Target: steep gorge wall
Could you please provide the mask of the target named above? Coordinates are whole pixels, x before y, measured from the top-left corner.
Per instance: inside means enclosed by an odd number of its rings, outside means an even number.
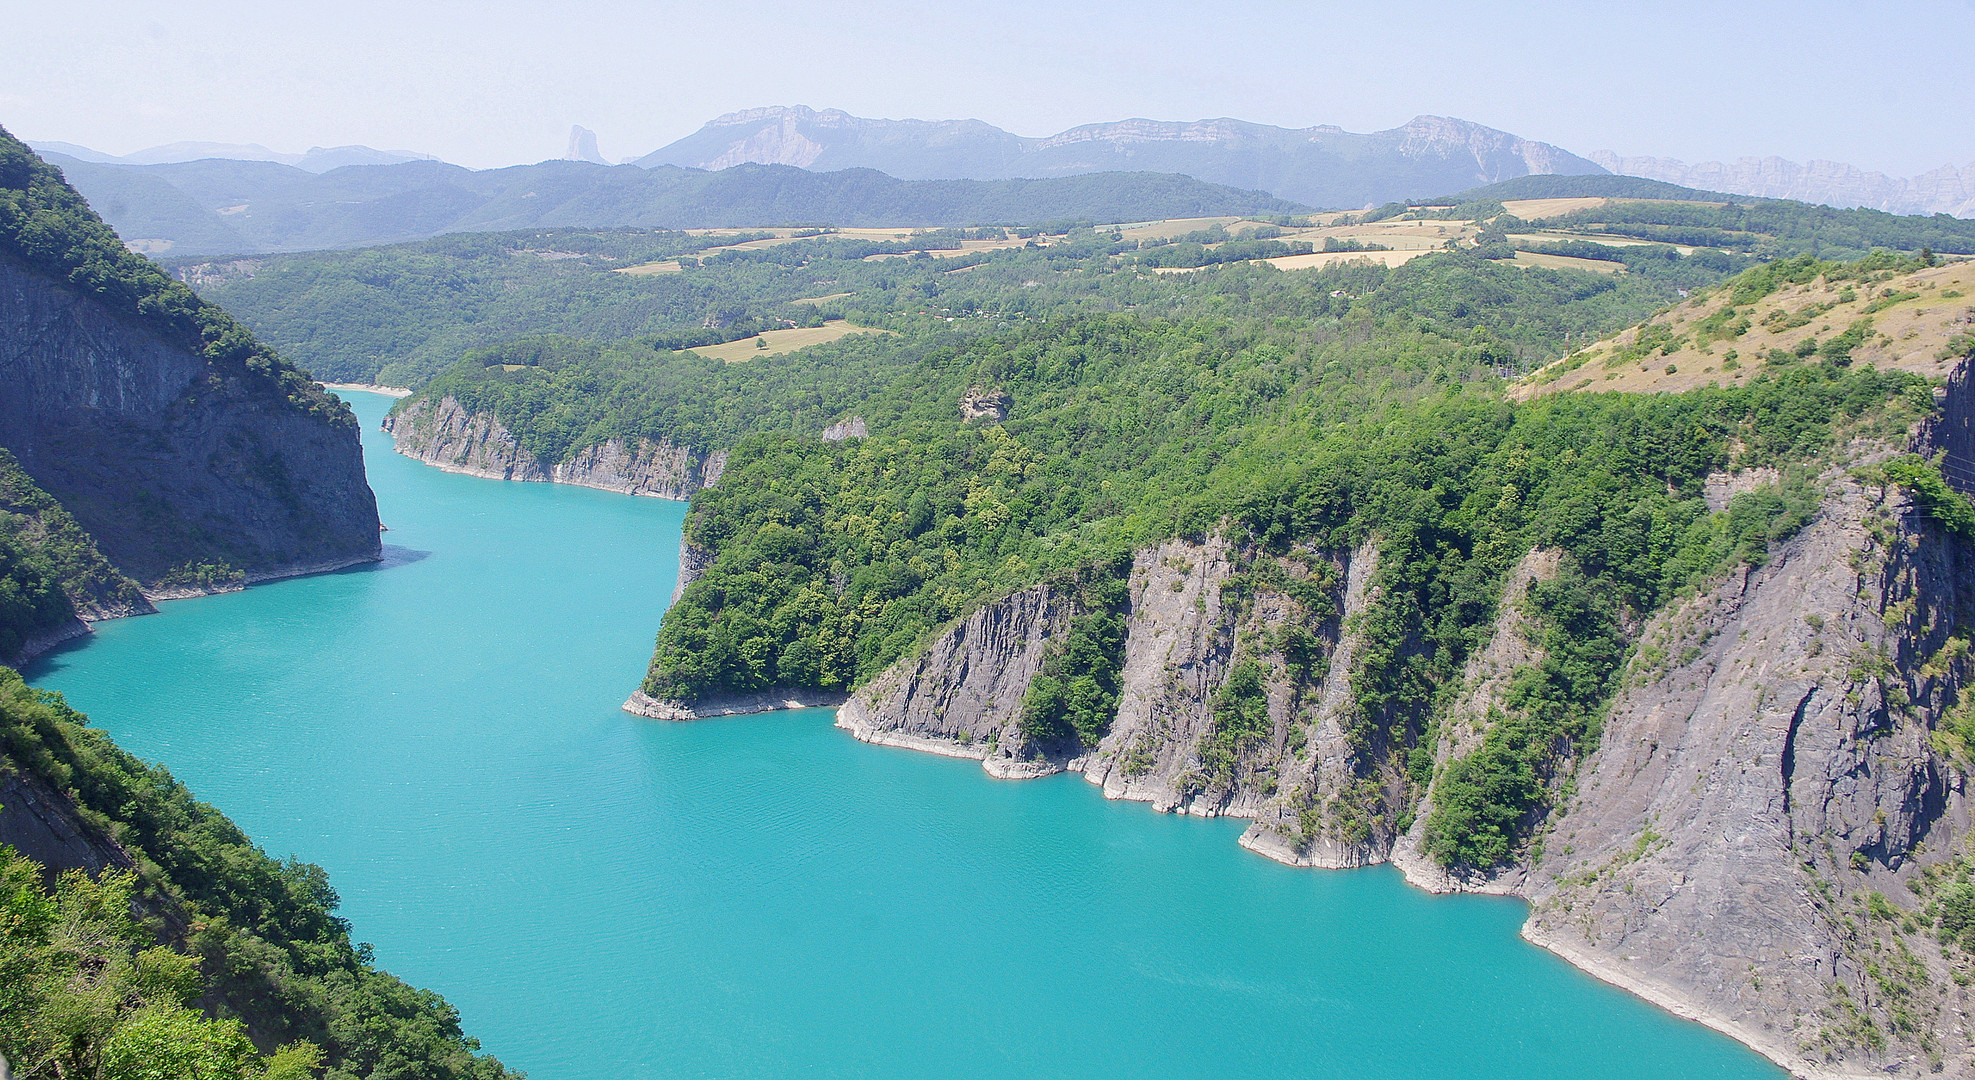
[[[661,441],[642,440],[634,447],[615,439],[579,450],[568,462],[544,463],[524,447],[491,413],[470,413],[454,398],[448,395],[437,402],[417,399],[386,418],[384,426],[392,435],[397,452],[448,471],[496,479],[563,483],[631,494],[685,500],[696,490],[716,484],[726,461],[724,450],[701,456],[689,449]]]
[[[1975,762],[1941,737],[1975,667],[1967,627],[1975,626],[1975,546],[1945,531],[1903,492],[1834,467],[1818,515],[1759,567],[1744,566],[1634,628],[1635,652],[1593,748],[1564,763],[1530,842],[1512,864],[1481,871],[1444,867],[1423,850],[1434,788],[1409,775],[1407,747],[1381,745],[1353,723],[1359,616],[1378,603],[1376,548],[1276,557],[1236,549],[1223,539],[1169,542],[1138,554],[1131,571],[1120,702],[1109,731],[1094,748],[1027,746],[1019,728],[1022,695],[1073,614],[1071,599],[1039,586],[988,605],[858,691],[839,711],[838,724],[867,741],[980,759],[991,774],[1010,778],[1077,770],[1111,797],[1144,800],[1165,811],[1253,818],[1242,845],[1296,866],[1342,867],[1392,861],[1423,889],[1518,894],[1534,905],[1524,935],[1590,972],[1735,1037],[1803,1076],[1969,1075],[1975,961],[1935,941],[1927,900],[1970,854],[1967,782]],[[1481,744],[1518,670],[1542,660],[1522,605],[1529,587],[1558,573],[1560,553],[1534,549],[1506,578],[1494,628],[1443,700],[1424,744],[1435,777]],[[1916,450],[1975,461],[1975,413],[1964,366],[1943,390],[1940,414],[1917,434]],[[1232,742],[1216,728],[1216,698],[1244,659],[1263,665],[1267,724]],[[1328,588],[1333,609],[1311,612],[1252,572],[1261,560]],[[1289,626],[1315,638],[1314,659],[1294,671],[1272,642]],[[1751,473],[1711,478],[1711,502],[1775,477]],[[1853,465],[1885,457],[1886,449],[1855,446]]]
[[[375,502],[365,479],[356,426],[309,413],[248,380],[218,375],[204,357],[159,339],[151,330],[8,256],[0,255],[0,426],[0,444],[13,452],[24,472],[74,517],[109,561],[157,598],[234,586],[235,580],[186,575],[187,565],[224,563],[247,583],[377,560],[380,550]]]
[[[1932,739],[1967,678],[1966,664],[1943,658],[1952,633],[1975,618],[1975,552],[1928,520],[1901,493],[1842,481],[1817,520],[1757,570],[1746,569],[1651,621],[1597,747],[1576,773],[1576,794],[1559,805],[1516,890],[1536,904],[1524,935],[1609,980],[1718,1028],[1802,1072],[1835,1075],[1925,1076],[1937,1063],[1953,1076],[1969,1070],[1970,1000],[1956,980],[1967,975],[1928,934],[1916,890],[1931,869],[1967,851],[1970,821],[1965,789],[1969,763],[1944,755]]]
[[[1211,816],[1253,816],[1276,794],[1283,776],[1341,756],[1334,739],[1310,738],[1301,711],[1308,700],[1339,699],[1344,681],[1319,672],[1313,687],[1298,686],[1275,667],[1264,682],[1269,730],[1221,746],[1227,753],[1202,753],[1215,735],[1215,699],[1237,655],[1237,639],[1294,624],[1314,629],[1339,673],[1349,666],[1348,634],[1342,629],[1363,606],[1375,554],[1369,547],[1337,557],[1307,551],[1282,561],[1286,572],[1309,576],[1313,562],[1336,586],[1340,608],[1315,620],[1289,597],[1265,590],[1244,601],[1232,587],[1246,557],[1216,535],[1197,542],[1177,539],[1136,554],[1130,573],[1118,712],[1096,747],[1037,745],[1025,739],[1019,726],[1023,696],[1044,662],[1047,648],[1075,613],[1073,597],[1046,585],[1015,593],[978,610],[915,656],[906,658],[857,691],[839,712],[837,723],[862,740],[981,759],[990,774],[1012,778],[1075,770],[1103,788],[1107,797],[1150,802],[1160,810]]]

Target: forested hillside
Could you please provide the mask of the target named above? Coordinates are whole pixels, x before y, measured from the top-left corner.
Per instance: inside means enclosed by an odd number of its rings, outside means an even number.
[[[1677,200],[1538,195],[1505,189],[1445,205],[1393,206],[1357,214],[1166,220],[1104,228],[1085,222],[967,230],[737,230],[718,234],[564,229],[454,236],[374,249],[175,264],[176,271],[290,357],[327,379],[418,386],[471,350],[529,335],[562,334],[607,341],[641,338],[671,348],[737,339],[768,329],[843,316],[863,325],[975,332],[1070,311],[1170,314],[1259,289],[1271,297],[1295,294],[1297,273],[1357,263],[1386,269],[1454,246],[1532,272],[1546,290],[1571,296],[1567,314],[1550,314],[1555,305],[1454,285],[1424,294],[1396,290],[1388,303],[1421,301],[1417,314],[1436,321],[1466,308],[1502,310],[1479,319],[1510,365],[1550,359],[1564,346],[1626,326],[1661,304],[1771,258],[1813,251],[1823,258],[1856,258],[1876,246],[1947,253],[1975,250],[1975,235],[1953,223],[1769,202],[1724,225],[1725,210]],[[1679,230],[1711,228],[1704,240]]]
[[[0,130],[0,338],[7,342],[0,369],[10,391],[0,398],[0,661],[12,662],[86,630],[79,621],[151,610],[139,587],[158,595],[180,595],[375,559],[378,546],[374,499],[364,480],[354,421],[348,409],[222,310],[126,247],[54,170]]]
[[[223,1080],[286,1080],[420,1077],[424,1080],[494,1080],[514,1076],[461,1033],[457,1013],[436,995],[406,985],[377,967],[335,912],[337,897],[320,867],[269,858],[216,809],[199,802],[164,769],[134,760],[55,696],[29,688],[14,671],[0,668],[0,780],[9,794],[0,821],[15,836],[81,835],[84,847],[51,848],[39,862],[0,844],[0,961],[9,979],[0,996],[0,1050],[16,1076],[151,1080],[165,1076]]]
[[[8,389],[0,398],[0,661],[12,663],[86,630],[82,622],[150,611],[150,597],[183,596],[376,559],[379,528],[350,410],[220,309],[124,246],[56,172],[0,130],[0,372]],[[0,667],[0,840],[0,893],[0,1053],[14,1077],[237,1080],[498,1078],[509,1074],[460,1032],[457,1015],[442,1000],[379,971],[333,911],[338,901],[319,867],[273,860],[165,772],[126,755],[55,696],[30,689],[10,667]]]

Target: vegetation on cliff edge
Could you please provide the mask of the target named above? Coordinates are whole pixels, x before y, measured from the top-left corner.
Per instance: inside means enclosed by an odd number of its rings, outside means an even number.
[[[323,392],[308,375],[294,369],[218,306],[203,299],[142,256],[131,252],[60,174],[4,129],[0,129],[0,252],[153,330],[162,340],[206,358],[215,376],[236,378],[285,402],[290,407],[339,425],[354,425],[354,417],[341,402]]]
[[[462,1034],[457,1013],[436,994],[406,985],[373,964],[368,946],[351,942],[348,923],[334,915],[337,897],[321,867],[269,858],[216,809],[199,802],[162,767],[146,765],[117,747],[54,694],[33,690],[12,670],[0,669],[0,744],[6,768],[21,770],[70,795],[86,823],[118,842],[137,862],[134,877],[62,881],[51,900],[16,861],[0,857],[0,965],[12,974],[0,992],[0,1051],[14,1064],[50,1061],[48,1068],[18,1076],[96,1076],[59,1065],[77,1058],[111,1078],[163,1075],[153,1072],[116,1072],[120,1061],[157,1063],[179,1054],[217,1061],[209,1075],[193,1070],[170,1074],[286,1078],[313,1074],[309,1046],[321,1051],[322,1080],[495,1080],[514,1076]],[[234,1034],[240,1019],[266,1049],[307,1043],[266,1061],[254,1061]],[[176,920],[154,917],[142,933],[127,926],[128,896],[152,913],[176,912]],[[78,948],[73,910],[107,930]],[[204,1007],[216,1025],[182,1010],[189,1001]]]

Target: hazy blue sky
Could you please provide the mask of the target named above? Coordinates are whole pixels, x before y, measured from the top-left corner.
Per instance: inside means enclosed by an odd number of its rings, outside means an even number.
[[[1902,175],[1975,160],[1975,85],[1966,76],[1966,50],[1975,37],[1975,0],[1857,3],[1303,3],[1263,0],[1184,4],[1156,0],[947,2],[776,0],[705,3],[347,2],[65,2],[10,5],[0,49],[0,123],[23,137],[72,141],[117,154],[176,140],[258,142],[283,151],[352,143],[421,151],[474,167],[558,157],[572,123],[593,127],[612,160],[654,150],[722,112],[764,104],[805,104],[882,117],[975,117],[1028,136],[1107,119],[1234,117],[1289,126],[1334,123],[1357,132],[1392,127],[1421,112],[1457,116],[1586,153],[1599,149],[1702,160],[1769,154],[1838,160]]]

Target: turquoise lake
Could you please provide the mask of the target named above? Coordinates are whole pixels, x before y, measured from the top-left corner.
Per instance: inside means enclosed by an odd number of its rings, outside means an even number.
[[[31,682],[60,691],[133,753],[162,762],[274,853],[327,866],[359,939],[374,943],[379,965],[448,997],[488,1050],[536,1080],[639,1080],[658,1077],[1777,1078],[1785,1074],[1738,1044],[1591,979],[1516,936],[1526,907],[1505,898],[1428,896],[1386,867],[1335,873],[1284,867],[1237,848],[1242,822],[1157,815],[1142,804],[1108,802],[1079,776],[996,782],[975,763],[862,744],[834,728],[825,709],[681,725],[641,720],[617,708],[641,676],[673,579],[684,504],[580,489],[453,476],[394,455],[376,426],[390,400],[348,393],[364,423],[367,459],[393,555],[386,564],[165,605],[161,614],[98,625],[97,635],[28,669]]]

